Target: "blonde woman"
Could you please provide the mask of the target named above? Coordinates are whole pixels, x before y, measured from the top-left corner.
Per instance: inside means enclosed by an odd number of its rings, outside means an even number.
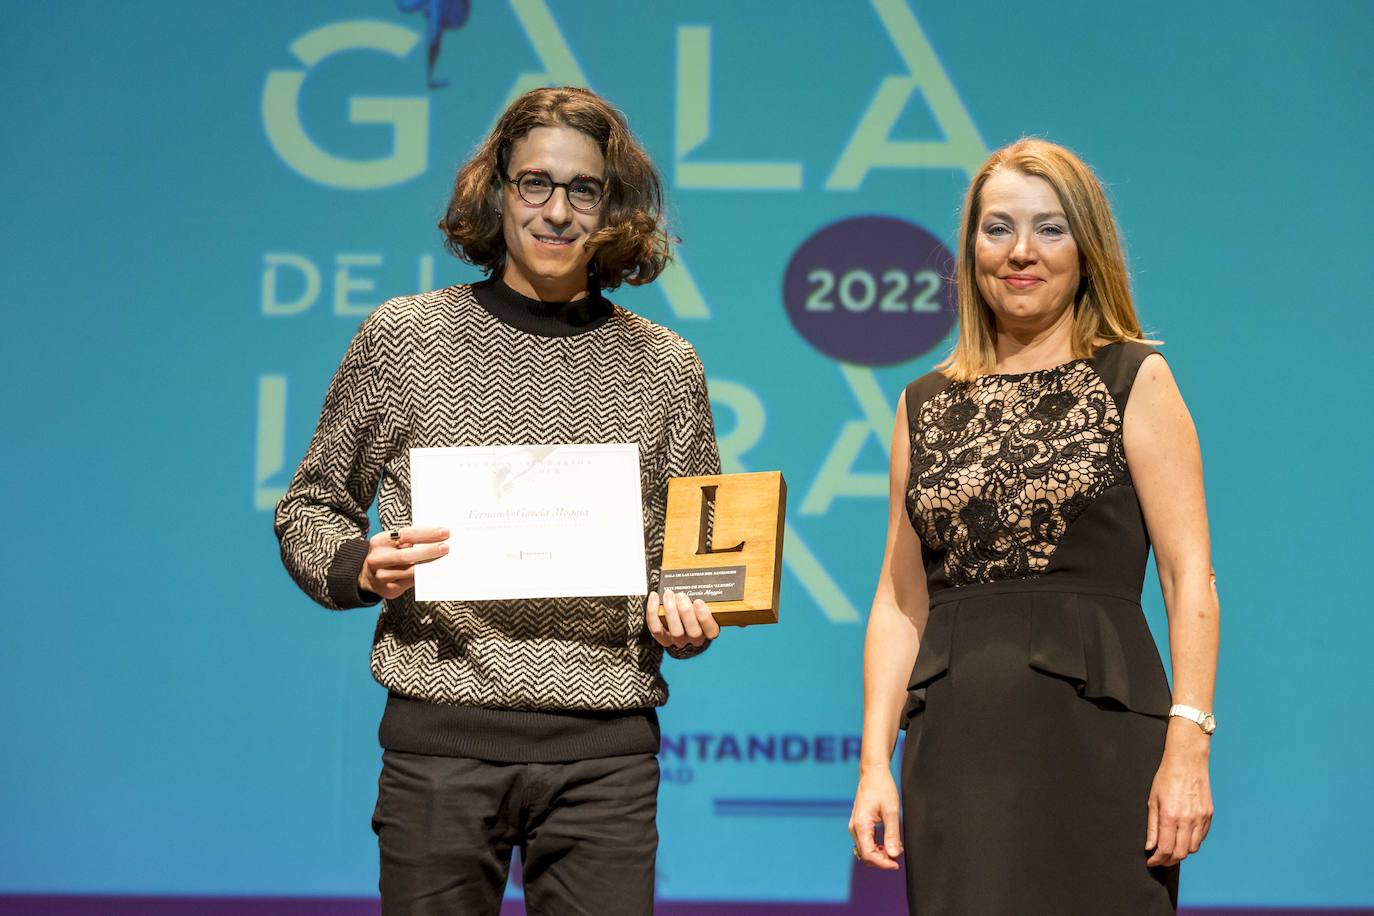
[[[1116,224],[1097,178],[1071,151],[1029,138],[995,152],[974,177],[963,204],[958,257],[959,338],[953,352],[935,371],[910,383],[899,401],[892,445],[890,528],[866,640],[864,734],[860,777],[850,827],[857,857],[876,868],[897,869],[904,849],[910,912],[923,914],[1014,913],[1174,913],[1177,903],[1178,863],[1200,847],[1213,816],[1208,770],[1219,627],[1197,436],[1165,360],[1144,340],[1133,306]],[[1138,602],[1151,544],[1168,612],[1173,694]],[[906,727],[900,798],[888,765],[899,729]]]

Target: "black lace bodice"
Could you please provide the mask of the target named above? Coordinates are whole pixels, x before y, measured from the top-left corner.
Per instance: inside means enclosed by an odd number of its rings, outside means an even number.
[[[1109,489],[1130,482],[1122,441],[1122,416],[1134,370],[1152,350],[1140,344],[1116,344],[1100,349],[1097,355],[1041,371],[1012,375],[987,375],[971,382],[920,379],[908,389],[908,413],[911,425],[911,465],[906,496],[906,510],[930,560],[936,560],[950,586],[1042,576],[1070,527]]]

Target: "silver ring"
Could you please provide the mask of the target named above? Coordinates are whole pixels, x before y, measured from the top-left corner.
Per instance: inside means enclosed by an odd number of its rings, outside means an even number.
[[[388,533],[390,540],[394,543],[398,543],[401,537],[399,529],[393,528]]]

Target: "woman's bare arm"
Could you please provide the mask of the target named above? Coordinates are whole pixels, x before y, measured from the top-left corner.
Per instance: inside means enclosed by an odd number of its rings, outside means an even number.
[[[1127,407],[1123,434],[1127,459],[1153,546],[1168,619],[1174,702],[1212,711],[1219,638],[1219,606],[1212,569],[1200,450],[1193,422],[1164,359],[1154,354],[1142,363]],[[1213,810],[1208,771],[1211,739],[1194,722],[1181,718],[1170,718],[1164,754],[1150,795],[1145,846],[1151,853],[1149,865],[1173,865],[1197,850],[1209,831]]]
[[[849,829],[864,863],[884,869],[898,869],[896,859],[902,849],[900,829],[900,799],[889,767],[907,694],[906,689],[928,614],[928,600],[918,538],[907,516],[905,503],[910,447],[905,395],[898,402],[890,454],[890,505],[885,553],[867,628],[864,658],[864,718],[859,783]],[[884,826],[882,846],[876,845],[875,828],[880,822]]]

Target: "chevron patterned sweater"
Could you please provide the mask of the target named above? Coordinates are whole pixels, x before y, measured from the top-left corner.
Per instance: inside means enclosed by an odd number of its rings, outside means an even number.
[[[344,609],[380,600],[358,589],[356,579],[367,549],[368,510],[375,493],[383,529],[409,524],[409,448],[433,446],[632,442],[639,445],[647,565],[652,584],[660,562],[667,481],[672,477],[719,473],[719,460],[702,366],[690,344],[670,331],[598,297],[603,314],[584,306],[574,323],[530,313],[535,305],[496,280],[386,301],[366,319],[346,353],[327,393],[315,436],[275,515],[284,566],[304,591],[327,608]],[[391,694],[380,732],[383,745],[393,750],[533,761],[658,750],[655,707],[667,701],[667,686],[659,671],[663,651],[643,625],[643,597],[469,602],[417,602],[409,592],[386,601],[377,624],[371,658],[372,674]]]

